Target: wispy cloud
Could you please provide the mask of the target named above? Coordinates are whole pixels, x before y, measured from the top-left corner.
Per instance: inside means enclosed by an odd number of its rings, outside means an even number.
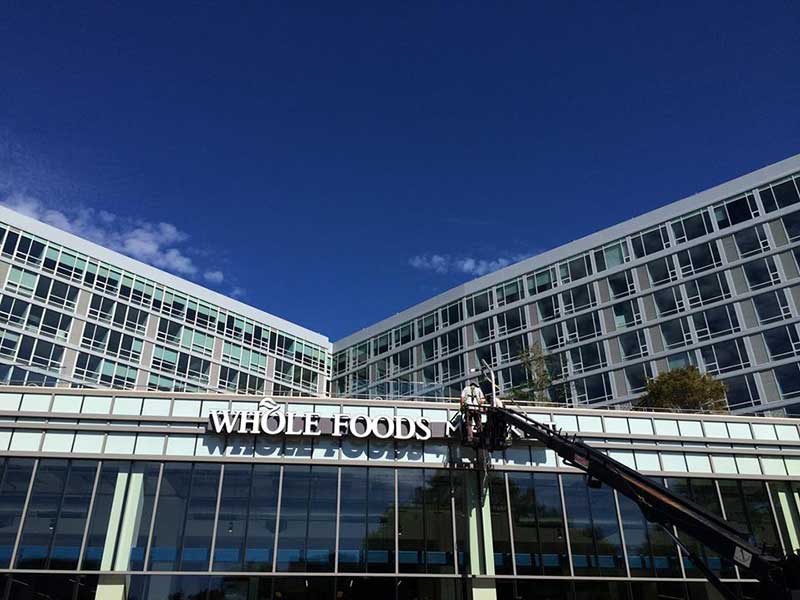
[[[67,208],[55,208],[36,198],[21,194],[12,194],[0,200],[1,204],[18,212],[117,251],[141,261],[185,277],[196,279],[201,278],[211,284],[221,284],[225,278],[224,273],[218,269],[203,268],[191,257],[192,251],[188,235],[173,224],[166,222],[155,222],[123,216],[86,206],[74,205]]]
[[[222,283],[224,279],[224,275],[222,271],[219,270],[205,271],[203,275],[204,280],[210,283],[214,284],[218,284]]]
[[[526,254],[519,254],[508,256],[502,256],[494,258],[482,258],[466,256],[456,256],[448,254],[424,254],[412,256],[409,260],[409,265],[416,269],[444,275],[451,274],[461,274],[476,277],[484,275],[508,266],[530,256]]]

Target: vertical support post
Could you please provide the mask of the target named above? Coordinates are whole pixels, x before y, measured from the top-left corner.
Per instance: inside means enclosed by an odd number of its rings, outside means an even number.
[[[472,600],[493,600],[497,598],[494,580],[495,571],[494,564],[493,541],[490,501],[490,493],[486,468],[489,458],[488,453],[479,449],[479,467],[475,478],[467,488],[467,502],[469,549],[469,573],[472,577]]]
[[[117,475],[101,564],[101,571],[112,572],[100,575],[96,595],[96,600],[124,600],[127,596],[127,589],[129,582],[129,576],[111,573],[115,571],[126,571],[129,567],[131,550],[139,533],[144,500],[144,471],[142,466],[135,463],[130,472],[124,472]]]

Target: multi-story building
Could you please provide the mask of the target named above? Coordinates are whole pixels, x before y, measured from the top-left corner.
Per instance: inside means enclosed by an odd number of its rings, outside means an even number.
[[[600,407],[630,404],[643,391],[647,379],[677,366],[694,365],[726,382],[729,407],[736,413],[800,414],[800,338],[797,327],[800,316],[800,156],[796,156],[461,285],[333,344],[332,395],[339,397],[454,397],[481,362],[492,366],[503,389],[523,384],[527,377],[519,352],[537,345],[548,355],[552,379],[551,400],[568,405]]]
[[[777,554],[800,550],[800,425],[788,415],[800,414],[800,269],[800,155],[460,286],[332,345],[325,337],[26,217],[0,208],[0,600],[360,600],[364,598],[451,600],[717,598],[697,569],[664,533],[646,521],[636,504],[608,488],[587,487],[583,474],[532,440],[519,440],[485,464],[444,426],[459,409],[452,401],[474,368],[486,361],[504,390],[526,380],[519,352],[539,344],[553,366],[552,400],[565,404],[527,409],[540,421],[553,423],[727,520]],[[725,380],[731,411],[769,416],[666,414],[628,410],[650,376],[690,363]],[[757,588],[751,575],[680,535],[729,586],[748,595]]]
[[[330,343],[324,336],[2,207],[0,207],[0,279],[3,283],[0,301],[0,384],[77,386],[180,391],[222,391],[284,395],[324,395],[329,375]]]

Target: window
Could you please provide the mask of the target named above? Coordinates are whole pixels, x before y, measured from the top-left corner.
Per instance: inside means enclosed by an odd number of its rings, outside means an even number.
[[[770,249],[769,241],[765,232],[763,225],[758,224],[754,227],[742,230],[734,234],[734,239],[741,257],[743,258],[764,252]]]
[[[707,242],[677,253],[678,262],[683,276],[687,276],[717,267],[721,264],[719,253],[715,242]]]
[[[466,301],[467,309],[467,313],[469,317],[481,314],[490,310],[493,308],[493,292],[490,290],[468,297]]]
[[[726,513],[726,519],[734,528],[747,533],[754,539],[758,540],[760,546],[764,547],[765,551],[776,555],[781,553],[781,546],[773,515],[772,505],[764,481],[741,481],[720,479],[718,483],[721,497]],[[742,569],[742,577],[753,577],[752,572]]]
[[[143,341],[130,335],[121,333],[102,326],[89,323],[85,324],[81,345],[85,348],[131,361],[138,361],[141,357],[143,346]]]
[[[34,460],[26,458],[1,458],[0,463],[0,513],[3,525],[0,529],[0,545],[5,549],[0,558],[0,567],[8,569],[11,556],[10,548],[13,548],[19,526],[32,472]]]
[[[385,468],[350,468],[344,467],[341,471],[341,489],[347,491],[347,502],[341,502],[339,525],[339,570],[346,572],[393,572],[395,561],[395,540],[394,529],[395,499],[394,470]]]
[[[15,254],[15,258],[19,260],[30,264],[37,265],[41,263],[45,248],[45,244],[41,241],[32,238],[26,235],[21,235]]]
[[[458,301],[441,309],[440,313],[441,317],[441,327],[447,327],[458,323],[463,319],[462,304]]]
[[[230,367],[222,366],[220,370],[219,383],[219,387],[223,389],[229,390],[235,393],[258,394],[264,393],[265,389],[265,379],[254,374],[246,373]],[[280,360],[276,360],[276,368],[275,379],[291,383],[293,373],[291,364]],[[278,370],[279,368],[278,363],[289,366],[288,378],[285,370],[279,374]],[[274,390],[275,395],[279,395],[278,390],[284,387],[275,383]],[[298,392],[290,392],[294,395]]]
[[[568,319],[564,322],[566,328],[568,341],[572,342],[577,341],[581,341],[602,335],[602,329],[598,312],[591,312],[574,318]]]
[[[78,356],[74,374],[76,378],[103,384],[113,388],[128,389],[135,386],[137,369],[93,355],[81,352]]]
[[[629,300],[617,304],[612,307],[615,325],[619,329],[636,325],[641,323],[641,316],[637,300]]]
[[[519,335],[500,341],[498,345],[500,350],[499,359],[500,364],[512,361],[519,360],[522,353],[526,351],[528,344],[526,335]]]
[[[96,461],[41,460],[37,470],[31,492],[29,508],[23,525],[15,567],[25,569],[70,570],[77,568],[97,466]]]
[[[490,317],[475,322],[473,325],[475,341],[479,342],[488,340],[495,337],[494,324],[494,319]]]
[[[560,279],[562,284],[582,279],[592,274],[592,267],[589,253],[559,264]]]
[[[210,362],[207,360],[160,346],[155,346],[151,365],[153,369],[194,380],[203,383],[208,383],[209,379]]]
[[[642,363],[625,367],[624,373],[629,393],[634,394],[642,392],[646,389],[647,383],[653,377],[651,368],[649,363]]]
[[[625,564],[614,494],[612,490],[606,486],[595,488],[587,486],[583,475],[562,475],[564,496],[574,572],[578,576],[625,576]]]
[[[760,397],[758,391],[754,378],[752,374],[728,378],[723,381],[726,387],[726,397],[729,408],[733,410],[757,405]]]
[[[413,349],[407,349],[390,356],[390,373],[393,374],[397,372],[406,370],[413,367]]]
[[[670,246],[669,238],[666,226],[662,225],[650,230],[632,237],[631,241],[634,253],[637,258],[641,258],[658,252]]]
[[[451,477],[441,475],[438,470],[424,469],[397,469],[397,529],[399,571],[409,573],[454,573],[454,556],[452,524],[453,520],[450,501]]]
[[[745,275],[749,286],[751,290],[758,289],[776,284],[780,282],[780,276],[773,257],[770,256],[752,261],[743,265]]]
[[[395,347],[407,344],[414,340],[414,336],[413,323],[409,322],[399,327],[394,330],[394,343]]]
[[[781,218],[788,236],[790,242],[794,242],[800,239],[800,211],[785,215]]]
[[[636,292],[636,287],[632,270],[626,270],[609,276],[607,279],[612,299],[617,299],[625,297]]]
[[[89,317],[105,322],[110,322],[113,317],[115,305],[115,301],[96,293],[92,295],[88,312]]]
[[[542,328],[541,333],[543,344],[546,349],[551,350],[555,349],[565,344],[565,343],[560,324],[556,324],[554,325],[549,325]]]
[[[353,358],[354,365],[360,365],[366,363],[369,357],[370,344],[369,342],[365,342],[358,345],[353,349],[354,359]]]
[[[102,265],[96,265],[92,262],[87,271],[87,275],[91,274],[91,279],[93,279],[94,287],[100,291],[104,291],[111,295],[117,294],[122,276],[121,272],[115,269]]]
[[[423,337],[431,334],[438,329],[438,312],[434,312],[424,316],[417,321],[418,333],[418,337]],[[388,338],[385,342],[385,347],[381,346],[383,348],[380,352],[376,348],[376,355],[377,355],[388,350]],[[385,335],[380,337],[386,337]]]
[[[561,313],[560,305],[558,299],[558,295],[553,295],[540,300],[536,303],[540,321],[548,321],[559,317]]]
[[[797,397],[800,393],[800,372],[798,369],[800,366],[798,363],[791,363],[791,364],[779,366],[774,369],[775,376],[779,386],[782,398],[785,399]]]
[[[224,340],[221,358],[223,362],[251,371],[255,371],[263,374],[266,370],[267,358],[265,354]],[[192,331],[189,328],[190,336]]]
[[[36,288],[37,284],[37,275],[35,273],[21,269],[15,266],[10,267],[7,283],[7,287],[10,291],[15,292],[21,295],[31,296]]]
[[[35,293],[35,297],[39,300],[50,304],[60,308],[73,309],[76,304],[78,293],[78,288],[44,276],[40,276]]]
[[[707,211],[704,209],[695,213],[683,217],[671,223],[672,229],[677,243],[681,243],[705,236],[713,231],[711,219]]]
[[[654,291],[653,298],[659,317],[667,316],[682,311],[685,307],[679,286]]]
[[[800,338],[795,325],[777,327],[764,332],[763,337],[772,360],[778,360],[797,355],[800,348]]]
[[[597,271],[599,272],[619,266],[630,260],[627,242],[626,240],[622,240],[608,245],[594,252],[595,262],[597,267]]]
[[[27,336],[22,336],[17,353],[16,361],[20,363],[33,365],[48,369],[56,369],[60,367],[64,352],[64,347],[52,343],[48,341]]]
[[[226,464],[221,495],[214,558],[214,569],[221,571],[272,571],[272,565],[277,509],[277,493],[279,486],[280,466],[263,464],[256,465]]]
[[[692,316],[697,337],[700,341],[730,334],[739,331],[740,329],[735,309],[733,305],[727,305],[710,309]]]
[[[569,569],[561,497],[558,481],[558,475],[549,473],[507,472],[510,501],[510,511],[514,542],[517,575],[569,575]],[[505,500],[505,486],[493,488],[491,497],[500,496]],[[502,518],[508,528],[508,520],[504,509]],[[504,477],[501,471],[496,477]]]
[[[757,316],[760,324],[766,324],[775,321],[791,317],[791,312],[784,289],[779,289],[761,294],[752,298]]]
[[[449,354],[461,350],[464,344],[461,335],[461,329],[456,329],[439,336],[439,347],[443,355]]]
[[[526,312],[524,306],[501,313],[497,316],[498,326],[498,334],[503,335],[517,331],[518,331],[526,327]]]
[[[644,331],[640,330],[621,335],[618,339],[621,351],[622,358],[626,361],[645,356],[648,354],[648,349]]]
[[[691,366],[697,366],[697,362],[694,351],[688,351],[675,354],[667,357],[668,366],[669,370],[684,368]]]
[[[677,273],[674,264],[673,257],[670,255],[650,262],[646,266],[651,283],[654,287],[677,279]]]
[[[759,211],[754,197],[750,194],[738,198],[729,200],[719,204],[714,207],[714,213],[718,229],[723,229],[749,220],[759,215]]]
[[[521,280],[517,280],[497,287],[496,290],[498,306],[502,306],[516,302],[524,297],[524,290]]]
[[[154,570],[185,571],[205,571],[209,568],[211,539],[213,534],[214,517],[220,472],[220,464],[195,463],[166,463],[164,467],[153,528],[149,569]]]
[[[759,189],[759,193],[766,212],[768,213],[800,202],[800,195],[798,192],[797,181],[793,178],[761,189]]]
[[[348,352],[345,350],[334,354],[333,359],[333,367],[332,365],[333,374],[336,375],[342,374],[348,370]]]
[[[607,365],[607,361],[603,344],[595,342],[574,348],[570,350],[570,358],[574,373],[581,373],[603,367]]]
[[[0,320],[4,323],[21,327],[25,325],[31,304],[23,300],[14,298],[4,294],[0,300]]]
[[[710,345],[701,349],[701,354],[707,370],[710,374],[715,374],[738,370],[750,366],[750,363],[743,339],[739,338],[731,342]]]
[[[685,289],[690,308],[694,308],[722,300],[730,297],[730,292],[724,272],[704,276],[686,283]]]
[[[442,378],[443,382],[448,382],[452,380],[461,378],[464,374],[463,361],[462,355],[457,355],[439,363],[441,366]]]
[[[596,305],[596,299],[593,284],[584,284],[565,291],[561,293],[561,298],[565,313],[567,314],[587,309]]]
[[[660,324],[660,328],[665,348],[670,349],[684,346],[691,343],[691,335],[689,325],[686,318],[680,318]]]
[[[554,267],[550,267],[546,269],[535,273],[527,278],[527,283],[530,296],[541,293],[551,289],[558,285],[558,281],[556,276]]]
[[[574,382],[576,394],[576,399],[578,403],[595,403],[611,399],[612,393],[610,382],[607,373],[600,373],[602,374],[592,375]]]

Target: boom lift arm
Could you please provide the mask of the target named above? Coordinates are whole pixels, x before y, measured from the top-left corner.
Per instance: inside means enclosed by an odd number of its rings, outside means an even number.
[[[696,556],[673,534],[673,527],[687,534],[728,560],[750,571],[761,584],[762,597],[769,600],[800,600],[800,555],[794,553],[781,558],[770,555],[750,542],[745,536],[722,519],[706,512],[696,505],[678,496],[663,486],[573,436],[569,436],[531,418],[523,412],[494,405],[485,405],[471,409],[486,415],[486,421],[479,436],[473,439],[472,445],[479,449],[491,451],[508,446],[511,434],[528,437],[538,440],[569,464],[585,472],[589,476],[588,485],[604,484],[637,503],[646,519],[658,525],[674,540],[726,599],[736,600],[737,596]]]

